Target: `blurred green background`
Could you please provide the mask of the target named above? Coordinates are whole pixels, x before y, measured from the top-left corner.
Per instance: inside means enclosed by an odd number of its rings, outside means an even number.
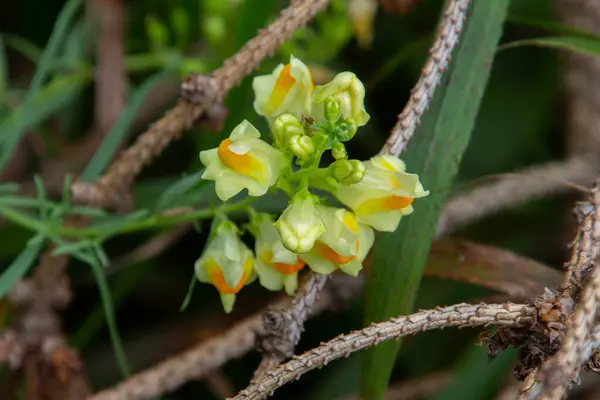
[[[288,2],[272,0],[123,0],[128,102],[143,99],[149,90],[158,104],[129,130],[133,136],[176,101],[178,79],[190,71],[210,72],[273,19]],[[259,73],[265,73],[294,54],[325,77],[347,69],[356,73],[365,84],[371,121],[348,147],[352,158],[366,159],[378,151],[407,99],[425,61],[443,3],[438,0],[421,0],[409,13],[395,14],[379,9],[374,26],[374,40],[370,48],[360,48],[353,34],[345,0],[332,0],[333,5],[260,66]],[[271,295],[254,284],[241,292],[234,314],[223,315],[216,291],[207,285],[198,285],[188,309],[178,312],[187,290],[195,259],[201,254],[209,221],[184,235],[159,256],[148,261],[122,264],[120,270],[109,275],[118,324],[132,370],[137,371],[204,338],[212,336],[267,302]],[[498,52],[476,124],[455,185],[457,191],[476,178],[564,157],[564,102],[560,89],[561,53],[546,48],[522,47]],[[50,83],[59,78],[67,80],[40,100],[37,120],[29,120],[28,133],[40,136],[48,158],[62,160],[74,148],[67,145],[83,140],[93,122],[95,48],[98,38],[97,22],[88,4],[85,12],[78,12],[49,71]],[[462,371],[455,380],[435,397],[441,399],[492,399],[507,380],[515,354],[510,352],[488,365],[483,347],[477,347],[480,330],[446,330],[422,334],[406,340],[393,373],[393,381],[422,377],[431,372],[452,368]],[[533,202],[484,220],[456,234],[477,242],[495,245],[559,268],[566,255],[565,218],[571,200],[556,199]],[[0,92],[0,118],[6,118],[22,100],[64,1],[22,0],[0,4],[0,30],[6,73]],[[227,97],[229,114],[222,132],[214,133],[198,125],[173,144],[138,178],[134,189],[137,208],[149,207],[168,185],[199,169],[198,150],[215,147],[244,117],[263,129],[267,126],[253,111],[250,78]],[[120,380],[95,283],[88,266],[73,260],[69,267],[75,298],[64,317],[65,330],[83,356],[91,383],[97,390]],[[360,369],[358,354],[312,373],[276,392],[276,398],[305,399],[329,399],[356,394]],[[547,35],[549,31],[534,27],[536,21],[554,21],[551,0],[513,0],[501,43]],[[341,312],[331,313],[309,320],[299,351],[339,334],[362,326],[361,299],[357,299]],[[484,297],[492,292],[475,286],[426,277],[418,297],[418,307],[426,308]],[[0,226],[0,268],[8,265],[19,254],[31,233],[6,222]],[[244,388],[260,358],[255,352],[225,365],[221,372],[236,390]],[[113,261],[158,233],[159,229],[112,238],[104,246]],[[189,383],[162,399],[219,398],[204,380]],[[28,183],[43,161],[31,150],[25,152],[25,167],[4,180]],[[67,159],[67,171],[76,174],[84,167]]]

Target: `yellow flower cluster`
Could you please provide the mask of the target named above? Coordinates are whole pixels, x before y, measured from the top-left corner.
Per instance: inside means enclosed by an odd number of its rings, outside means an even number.
[[[227,220],[214,227],[208,244],[196,265],[196,275],[200,281],[212,284],[220,293],[224,309],[228,312],[232,309],[236,293],[257,277],[261,285],[270,290],[285,290],[290,295],[296,291],[300,271],[307,266],[316,273],[329,274],[337,270],[356,276],[362,268],[362,263],[374,242],[374,230],[394,232],[403,216],[413,213],[413,199],[428,195],[416,175],[407,173],[405,164],[393,156],[376,156],[365,162],[349,159],[343,143],[354,137],[358,128],[365,125],[370,118],[365,109],[365,87],[352,72],[342,72],[326,85],[314,86],[310,71],[304,63],[292,56],[288,64],[278,66],[271,74],[254,78],[253,87],[255,93],[254,110],[268,121],[273,140],[272,145],[262,140],[260,132],[246,120],[239,124],[217,148],[200,152],[200,160],[206,167],[202,178],[215,181],[215,192],[225,202],[245,189],[250,196],[262,196],[272,188],[282,189],[290,198],[289,204],[276,221],[269,215],[249,211],[251,218],[247,229],[255,238],[254,253],[243,243],[236,225]],[[311,187],[328,190],[347,208],[332,207],[310,192]],[[329,149],[336,161],[325,168],[320,167],[321,156]]]

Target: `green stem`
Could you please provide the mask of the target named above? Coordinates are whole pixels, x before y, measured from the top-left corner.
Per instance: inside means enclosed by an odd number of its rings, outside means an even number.
[[[254,199],[249,197],[246,200],[236,203],[225,205],[216,209],[202,209],[187,213],[172,215],[157,215],[151,216],[145,219],[134,221],[122,227],[116,232],[111,232],[110,236],[117,234],[130,233],[143,230],[167,226],[210,218],[214,216],[216,212],[231,213],[242,211],[247,208]],[[81,228],[60,227],[54,232],[46,225],[25,213],[6,207],[0,207],[0,214],[12,222],[25,228],[47,235],[52,235],[64,237],[89,238],[95,239],[106,236],[107,230],[102,228],[93,227]]]

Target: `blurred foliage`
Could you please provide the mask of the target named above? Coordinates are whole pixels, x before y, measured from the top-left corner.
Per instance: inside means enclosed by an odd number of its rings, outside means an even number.
[[[32,151],[18,151],[23,137],[39,136],[46,149],[45,157],[55,160],[64,156],[58,143],[84,140],[93,122],[95,55],[98,32],[96,19],[81,0],[22,0],[0,4],[0,169],[14,162],[13,154],[26,158],[21,173],[10,180],[36,188],[34,197],[19,194],[13,184],[0,183],[0,270],[0,295],[4,295],[17,280],[29,272],[44,243],[56,243],[56,252],[73,255],[69,270],[76,298],[65,316],[65,329],[85,359],[91,382],[96,389],[117,382],[128,368],[135,372],[229,325],[232,321],[264,305],[270,294],[251,286],[240,294],[239,309],[225,318],[215,291],[208,286],[196,289],[186,311],[178,312],[188,288],[193,263],[201,252],[216,205],[211,184],[199,180],[198,150],[214,147],[244,117],[264,131],[266,124],[253,113],[250,78],[229,93],[226,103],[230,113],[222,133],[213,133],[198,125],[147,168],[134,186],[136,210],[124,216],[71,205],[68,195],[69,176],[54,183],[32,178],[44,160]],[[563,108],[559,87],[560,51],[599,52],[599,38],[557,23],[551,12],[551,0],[512,0],[502,39],[502,50],[498,51],[468,146],[452,190],[460,190],[469,180],[563,157]],[[132,118],[153,89],[173,82],[190,71],[205,73],[217,67],[274,18],[287,2],[274,0],[126,0],[126,37],[127,107],[85,168],[74,172],[91,181],[100,175],[119,148],[144,129]],[[352,70],[367,84],[367,108],[373,119],[348,147],[352,158],[366,159],[379,150],[421,71],[444,1],[423,0],[409,14],[393,15],[380,10],[375,21],[374,43],[368,50],[359,49],[352,35],[344,0],[332,0],[332,6],[259,67],[262,74],[295,54],[316,70],[333,72]],[[504,382],[514,356],[510,354],[487,367],[480,348],[472,347],[479,330],[430,332],[406,340],[396,360],[392,381],[419,376],[458,365],[456,380],[437,397],[462,399],[466,387],[476,388],[469,398],[492,399],[493,388]],[[560,228],[567,205],[560,199],[535,202],[482,221],[457,234],[478,242],[491,244],[560,267],[566,246],[548,246],[564,239]],[[322,399],[358,392],[360,357],[355,355],[278,390],[277,398]],[[305,350],[325,339],[362,326],[363,305],[357,298],[342,312],[309,320],[299,351]],[[432,307],[484,296],[492,292],[473,285],[428,278],[421,285],[416,302],[417,307]],[[106,266],[159,233],[168,233],[181,223],[194,223],[194,228],[158,257],[127,264],[115,272]],[[236,389],[245,386],[259,360],[255,352],[222,368]],[[217,398],[202,381],[192,381],[165,399]],[[88,215],[94,222],[82,230],[61,226],[69,215]],[[158,216],[160,210],[187,205],[196,208],[194,214]],[[284,204],[279,196],[259,200],[259,207],[277,212]],[[245,203],[228,204],[225,210],[235,216]],[[147,116],[149,120],[158,118],[164,109]],[[65,185],[63,194],[49,189]]]

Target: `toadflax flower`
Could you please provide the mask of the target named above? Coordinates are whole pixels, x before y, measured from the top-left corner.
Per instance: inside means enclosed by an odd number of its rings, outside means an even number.
[[[240,240],[235,224],[229,221],[225,221],[220,224],[216,230],[215,236],[206,247],[202,255],[195,263],[195,272],[198,279],[203,282],[212,284],[219,292],[224,310],[228,313],[232,310],[237,294],[243,286],[253,281],[253,252]]]
[[[279,233],[275,228],[273,222],[274,222],[268,214],[256,214],[252,221],[253,227],[256,231],[255,251],[256,255],[255,270],[258,276],[261,285],[270,290],[277,291],[285,287],[286,292],[291,295],[296,291],[298,284],[298,272],[305,266],[305,262],[300,259],[298,255],[285,248],[282,243]]]
[[[263,196],[269,188],[275,184],[281,172],[289,162],[285,156],[279,151],[260,139],[260,132],[249,122],[245,120],[232,131],[228,139],[223,140],[218,148],[200,152],[200,160],[207,167],[201,178],[216,181],[215,189],[217,195],[223,202],[234,196],[244,189],[248,189],[249,194],[253,196]]]
[[[339,268],[346,273],[355,277],[362,268],[362,262],[373,244],[374,240],[374,230],[368,226],[359,223],[353,213],[345,209],[323,206],[319,206],[318,209],[325,226],[325,231],[319,238],[309,253],[301,255],[302,259],[306,262],[313,271],[323,274],[328,274]]]
[[[303,115],[309,115],[311,110],[311,93],[313,89],[313,82],[310,70],[303,62],[291,55],[289,64],[284,65],[280,63],[271,74],[255,77],[252,84],[255,94],[254,108],[259,115],[265,116],[270,123],[278,116],[284,113],[288,113],[293,115],[300,120]]]
[[[325,105],[333,99],[339,102],[341,118],[352,120],[359,127],[363,126],[369,121],[370,117],[364,107],[365,89],[363,84],[353,72],[343,72],[336,75],[333,80],[325,85],[316,86],[312,94],[312,116],[317,122],[321,122],[325,121]]]
[[[407,215],[413,212],[412,202],[417,198],[427,196],[429,192],[425,191],[416,174],[405,173],[406,165],[396,157],[388,155],[374,157],[365,163],[366,173],[361,181],[352,185],[337,185],[334,195],[342,202],[352,209],[361,223],[367,224],[380,231],[394,231],[397,227],[402,216]]]
[[[324,231],[324,227],[315,205],[316,201],[315,197],[305,190],[296,194],[275,224],[275,226],[279,233],[283,244],[288,250],[297,253],[304,253],[309,251],[315,242]]]

